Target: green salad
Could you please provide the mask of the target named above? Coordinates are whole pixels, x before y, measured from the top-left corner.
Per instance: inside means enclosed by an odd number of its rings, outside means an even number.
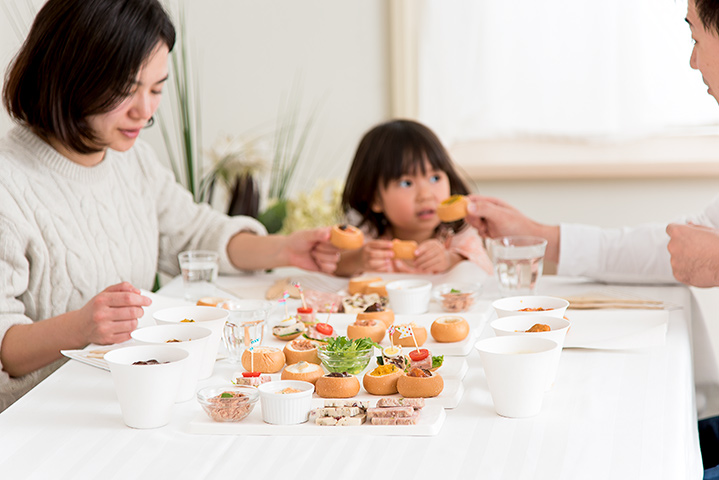
[[[350,339],[344,336],[339,336],[335,338],[326,338],[326,344],[319,347],[318,353],[323,365],[331,372],[344,372],[355,375],[360,373],[368,364],[373,352],[373,347],[381,348],[377,343],[373,342],[370,338]]]

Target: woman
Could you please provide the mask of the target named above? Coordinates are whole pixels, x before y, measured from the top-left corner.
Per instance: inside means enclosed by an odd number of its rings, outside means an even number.
[[[219,251],[220,269],[224,273],[292,265],[312,270],[334,271],[338,254],[326,245],[329,229],[299,232],[288,237],[268,236],[259,222],[247,217],[230,218],[193,202],[191,197],[160,164],[151,148],[136,139],[157,109],[168,74],[168,55],[175,42],[175,28],[157,0],[49,0],[37,15],[27,39],[7,72],[3,95],[4,106],[18,124],[0,144],[0,412],[60,365],[61,349],[81,348],[89,343],[112,344],[128,340],[149,301],[138,288],[151,288],[157,270],[178,274],[177,253],[188,248]]]

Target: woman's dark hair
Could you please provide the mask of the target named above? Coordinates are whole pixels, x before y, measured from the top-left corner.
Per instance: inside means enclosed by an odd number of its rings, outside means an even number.
[[[469,188],[456,172],[450,157],[438,138],[430,129],[419,123],[408,120],[395,120],[378,125],[366,133],[360,142],[348,175],[342,199],[342,209],[347,214],[352,208],[361,215],[362,219],[359,226],[367,225],[380,236],[384,234],[388,227],[388,222],[383,213],[374,212],[371,207],[381,185],[386,188],[388,184],[406,174],[425,173],[425,160],[435,169],[446,173],[449,180],[451,194],[469,194]],[[456,230],[459,225],[452,225]]]
[[[695,6],[697,14],[705,29],[712,32],[717,35],[719,35],[719,0],[695,0]]]
[[[128,95],[140,69],[159,42],[164,42],[171,51],[175,42],[175,31],[170,18],[157,0],[49,0],[37,14],[26,40],[7,71],[3,93],[3,103],[9,114],[17,121],[27,126],[44,139],[55,138],[70,149],[82,154],[99,151],[98,140],[86,120],[88,116],[109,112]]]

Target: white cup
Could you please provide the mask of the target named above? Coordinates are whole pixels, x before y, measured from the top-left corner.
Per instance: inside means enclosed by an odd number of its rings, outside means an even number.
[[[522,418],[534,416],[540,412],[548,374],[557,344],[554,340],[543,338],[532,338],[521,336],[502,336],[480,340],[475,346],[479,352],[496,412],[502,416],[512,418]]]
[[[189,356],[186,365],[185,371],[178,395],[177,402],[183,402],[188,401],[195,397],[197,383],[199,378],[200,368],[203,364],[205,356],[206,345],[212,332],[208,329],[194,324],[186,325],[177,324],[173,325],[160,325],[147,327],[135,330],[131,333],[132,338],[143,344],[169,345],[178,347],[188,352]]]
[[[216,281],[219,267],[219,257],[217,252],[200,250],[192,250],[181,252],[178,256],[179,262],[183,279],[184,291],[184,295],[185,299],[195,302],[199,299],[206,296],[213,296],[216,292],[214,285]]]
[[[173,406],[177,398],[189,353],[181,348],[165,345],[139,345],[119,348],[106,353],[104,357],[109,366],[120,405],[123,420],[127,426],[140,429],[157,428],[168,424],[171,419]],[[146,361],[155,359],[161,364],[151,365],[132,365],[138,361]]]
[[[395,314],[422,314],[427,312],[431,295],[432,282],[423,280],[398,280],[387,283],[385,287],[388,294],[390,305]]]
[[[314,385],[308,382],[293,380],[279,380],[262,384],[257,387],[260,394],[260,398],[263,421],[267,423],[278,425],[292,425],[307,422],[311,408]],[[300,391],[295,393],[277,393],[287,388],[291,388]]]
[[[543,262],[547,241],[541,237],[527,236],[507,236],[487,240],[487,246],[488,254],[492,260],[501,296],[524,295],[535,295],[537,284],[542,274],[543,268]]]
[[[570,326],[570,322],[563,318],[558,318],[553,316],[527,315],[519,315],[517,316],[504,317],[493,321],[491,326],[496,336],[525,336],[535,338],[547,338],[554,341],[558,344],[554,351],[552,363],[548,372],[546,390],[550,390],[555,382],[558,368],[565,339],[568,330]],[[536,324],[543,324],[550,327],[550,331],[536,332],[526,332]]]
[[[203,363],[200,367],[199,378],[204,379],[210,377],[213,372],[222,336],[224,325],[230,313],[226,310],[221,308],[204,306],[182,306],[168,308],[159,310],[153,313],[153,318],[158,325],[169,324],[192,325],[199,325],[207,328],[211,330],[211,334],[206,345],[204,359]],[[185,319],[191,319],[195,322],[181,322]]]

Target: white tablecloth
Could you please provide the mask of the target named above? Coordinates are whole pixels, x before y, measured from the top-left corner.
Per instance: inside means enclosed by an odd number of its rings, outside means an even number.
[[[690,327],[690,292],[682,287],[615,287],[619,291],[667,301],[682,307],[671,310],[665,346],[642,350],[611,351],[568,349],[563,352],[555,386],[545,396],[541,414],[531,419],[507,419],[496,415],[476,350],[467,357],[470,369],[464,379],[465,394],[457,408],[449,410],[441,432],[434,437],[324,436],[276,436],[194,435],[186,432],[188,423],[198,411],[194,401],[176,405],[172,423],[156,430],[134,430],[124,426],[109,372],[71,361],[0,415],[0,478],[46,479],[211,478],[311,478],[315,479],[380,478],[436,479],[441,478],[524,479],[701,479],[702,469],[696,426]],[[255,295],[285,271],[274,274],[223,278],[225,288]],[[605,288],[584,281],[544,277],[540,293],[561,295]],[[231,367],[218,364],[215,376],[202,384],[226,378]],[[163,293],[177,293],[178,284],[175,280]],[[482,300],[490,301],[493,292],[487,288]]]

